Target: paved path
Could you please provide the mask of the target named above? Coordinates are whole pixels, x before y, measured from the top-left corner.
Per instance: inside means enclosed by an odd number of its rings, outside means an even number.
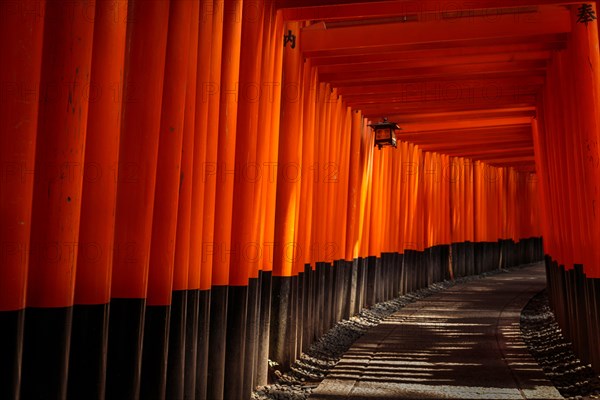
[[[409,305],[372,329],[355,343],[310,398],[319,400],[348,399],[420,399],[427,398],[480,399],[561,399],[560,394],[546,378],[520,338],[519,320],[521,311],[531,297],[545,287],[544,265],[539,264],[514,272],[501,274],[454,287]]]

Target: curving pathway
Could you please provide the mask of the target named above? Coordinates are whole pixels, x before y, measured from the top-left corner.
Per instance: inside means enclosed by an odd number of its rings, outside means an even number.
[[[545,287],[545,276],[543,263],[531,267],[459,285],[409,305],[380,324],[356,341],[310,398],[320,400],[359,399],[371,400],[380,399],[562,399],[561,395],[546,378],[520,338],[519,320],[521,311],[529,299]]]

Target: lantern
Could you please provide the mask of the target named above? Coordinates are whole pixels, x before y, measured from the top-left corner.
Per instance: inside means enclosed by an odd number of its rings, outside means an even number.
[[[385,146],[391,146],[396,147],[396,138],[395,131],[401,129],[395,122],[389,122],[385,117],[382,122],[377,123],[368,125],[374,130],[375,136],[375,145],[381,150]]]

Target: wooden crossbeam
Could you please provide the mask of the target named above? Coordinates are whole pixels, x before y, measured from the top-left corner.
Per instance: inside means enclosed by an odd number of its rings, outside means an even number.
[[[379,49],[386,52],[388,48],[399,48],[436,43],[441,44],[445,47],[450,43],[455,42],[462,43],[471,41],[475,44],[482,43],[493,44],[516,38],[561,34],[569,32],[571,28],[569,10],[561,8],[540,8],[534,15],[532,20],[519,19],[509,15],[503,15],[492,21],[483,17],[476,17],[463,21],[427,21],[415,23],[395,23],[376,25],[366,25],[328,29],[322,24],[315,26],[311,26],[302,30],[300,42],[302,50],[306,56],[313,56],[323,52],[370,48]]]
[[[325,0],[280,0],[277,4],[278,8],[283,8],[283,19],[288,20],[306,21],[307,20],[330,21],[385,18],[411,16],[415,15],[422,18],[433,15],[439,18],[451,18],[459,13],[464,17],[471,17],[482,13],[491,20],[504,10],[513,8],[520,9],[525,9],[542,5],[557,5],[580,4],[581,1],[547,0],[466,0],[462,1],[430,0],[363,1],[346,1],[345,4],[335,3]]]

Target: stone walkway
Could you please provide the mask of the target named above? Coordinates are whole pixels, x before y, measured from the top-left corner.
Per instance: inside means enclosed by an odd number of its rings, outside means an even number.
[[[543,263],[531,267],[456,286],[407,306],[357,340],[310,398],[320,400],[349,399],[438,399],[442,398],[463,399],[562,399],[561,395],[546,378],[520,338],[519,320],[521,311],[529,299],[545,287]]]

